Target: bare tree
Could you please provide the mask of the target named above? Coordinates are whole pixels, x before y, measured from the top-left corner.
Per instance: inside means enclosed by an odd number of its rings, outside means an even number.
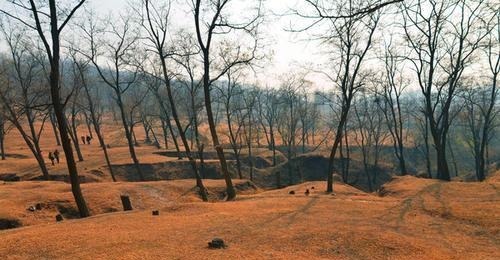
[[[8,125],[7,118],[5,114],[5,112],[2,105],[0,105],[0,159],[2,160],[6,160],[7,154],[6,155],[5,142],[5,138],[7,134],[11,129],[11,125]]]
[[[404,71],[403,59],[396,54],[398,50],[393,47],[391,42],[385,45],[383,59],[385,70],[382,77],[382,93],[379,93],[383,102],[377,102],[382,106],[381,108],[384,114],[387,125],[392,138],[393,144],[394,154],[399,164],[400,175],[404,175],[407,174],[405,155],[405,141],[404,120],[405,122],[402,100],[402,96],[403,92],[408,85],[407,80],[403,77]]]
[[[241,163],[242,137],[244,125],[247,115],[244,110],[243,92],[245,92],[238,83],[238,72],[229,70],[227,73],[227,83],[221,83],[222,86],[219,88],[219,97],[225,112],[228,136],[229,140],[236,162],[236,168],[239,178],[243,178],[241,167]]]
[[[407,42],[411,53],[408,59],[413,65],[421,92],[424,97],[424,113],[429,123],[429,127],[437,157],[437,178],[444,180],[450,180],[450,174],[447,159],[447,137],[453,118],[457,115],[449,111],[455,98],[464,71],[471,62],[474,54],[490,30],[485,29],[484,23],[489,23],[482,18],[490,19],[485,13],[485,1],[444,0],[442,1],[407,1],[402,4],[403,12],[403,26]]]
[[[4,143],[8,128],[5,126],[7,125],[6,120],[5,112],[3,106],[0,106],[0,156],[1,160],[6,160],[5,145]]]
[[[276,157],[276,135],[275,135],[280,103],[279,97],[276,90],[269,88],[267,88],[261,92],[257,99],[258,107],[258,114],[259,120],[269,147],[273,154],[273,166],[276,166],[277,162]]]
[[[83,155],[80,148],[80,144],[78,130],[80,123],[78,116],[81,112],[82,107],[80,103],[82,86],[80,79],[74,71],[74,67],[71,74],[66,77],[68,78],[63,77],[62,80],[63,84],[66,80],[70,84],[64,84],[72,94],[68,100],[69,110],[67,117],[68,122],[69,126],[69,133],[74,145],[77,156],[79,162],[84,161]],[[84,137],[81,144],[85,145],[85,139]]]
[[[254,175],[254,159],[252,147],[252,143],[254,138],[253,131],[254,133],[254,124],[257,135],[256,138],[259,139],[258,133],[259,129],[257,124],[255,124],[256,120],[255,119],[255,113],[257,102],[257,98],[259,95],[260,91],[257,86],[253,88],[248,88],[243,94],[243,99],[245,106],[247,116],[248,120],[247,123],[242,124],[244,128],[243,131],[245,139],[245,143],[247,144],[248,152],[249,172],[250,180],[253,181]]]
[[[171,86],[171,82],[172,76],[167,67],[167,60],[172,54],[167,45],[169,15],[170,7],[170,1],[168,1],[162,6],[158,7],[152,4],[151,1],[143,0],[146,17],[142,23],[148,34],[147,38],[153,46],[152,48],[157,55],[161,64],[163,79],[167,93],[168,98],[173,119],[177,128],[187,156],[196,178],[196,183],[203,201],[208,201],[207,192],[204,186],[196,164],[195,158],[193,157],[186,137],[184,128],[181,124]]]
[[[287,168],[289,179],[289,185],[293,185],[293,165],[292,158],[296,156],[297,151],[296,150],[297,138],[299,130],[299,94],[302,88],[306,87],[307,82],[303,76],[288,75],[283,78],[279,91],[280,97],[280,107],[278,115],[277,129],[281,138],[283,144],[286,148],[286,156],[288,160]]]
[[[45,49],[48,60],[50,63],[50,87],[53,107],[56,115],[61,141],[65,155],[71,183],[73,194],[81,217],[86,217],[90,215],[89,211],[80,188],[78,172],[74,158],[72,148],[68,134],[68,128],[64,113],[65,102],[61,102],[60,81],[60,40],[62,31],[80,7],[84,4],[85,0],[81,0],[61,5],[56,4],[56,0],[49,0],[43,3],[37,3],[33,0],[26,1],[18,0],[9,1],[9,7],[15,10],[10,10],[0,9],[0,13],[4,14],[12,20],[17,22],[26,28],[36,31]],[[48,32],[44,27],[48,25]],[[49,31],[50,35],[46,35]]]
[[[499,21],[500,17],[498,9],[494,12],[496,17],[492,24],[493,29],[488,37],[484,49],[487,58],[489,71],[489,81],[485,87],[472,85],[464,92],[464,96],[466,116],[466,120],[470,135],[470,146],[474,157],[476,178],[480,181],[484,181],[487,173],[486,162],[486,156],[488,145],[495,127],[494,121],[499,112],[496,106],[499,92],[497,87],[498,81],[498,75],[500,71],[500,55],[499,51],[500,35],[500,25]]]
[[[184,31],[180,31],[176,40],[177,49],[176,54],[171,57],[181,68],[184,73],[178,73],[178,81],[187,89],[189,96],[185,103],[187,104],[186,109],[188,112],[191,123],[191,126],[198,152],[198,157],[200,161],[200,172],[203,177],[205,176],[204,161],[204,144],[201,139],[203,137],[199,130],[199,126],[203,119],[201,115],[204,108],[203,99],[201,92],[202,83],[200,79],[199,71],[201,66],[200,62],[195,58],[199,57],[200,50],[193,35]]]
[[[5,69],[6,78],[4,82],[5,86],[0,89],[0,97],[2,101],[5,112],[4,116],[14,125],[21,135],[26,144],[36,159],[44,179],[49,180],[49,173],[45,163],[40,144],[40,137],[45,125],[46,120],[48,116],[47,110],[48,106],[47,88],[47,84],[40,84],[44,72],[34,55],[37,50],[27,40],[27,34],[26,30],[17,30],[14,28],[7,28],[5,24],[0,27],[5,38],[11,54],[11,62],[8,64],[11,69]],[[37,127],[37,121],[41,121],[41,124]],[[27,128],[24,126],[27,122]]]
[[[132,65],[135,61],[135,55],[138,47],[139,33],[137,28],[134,28],[130,16],[122,15],[119,17],[118,21],[112,24],[110,29],[106,33],[95,23],[93,15],[91,12],[87,18],[87,24],[81,26],[86,41],[88,45],[88,50],[83,50],[79,52],[92,62],[102,80],[113,92],[115,101],[120,113],[121,122],[125,133],[130,155],[140,179],[145,180],[134,146],[133,128],[134,124],[129,119],[130,114],[125,110],[125,95],[130,89],[137,85],[139,74],[139,69]],[[99,56],[104,56],[103,64],[98,60]],[[107,67],[102,67],[104,62]],[[131,108],[136,108],[133,104]]]
[[[363,83],[358,78],[361,66],[372,44],[372,39],[380,18],[380,12],[377,10],[388,4],[396,1],[370,3],[367,7],[360,1],[343,1],[333,4],[329,4],[319,1],[306,1],[313,9],[312,13],[307,14],[296,12],[301,16],[309,19],[313,19],[314,23],[302,30],[307,29],[325,20],[331,24],[328,35],[322,37],[326,42],[331,43],[335,46],[334,50],[338,50],[339,64],[339,69],[336,76],[326,75],[336,86],[340,93],[341,110],[339,120],[336,129],[334,141],[331,150],[329,158],[329,165],[327,171],[327,192],[333,192],[333,176],[334,160],[337,150],[342,139],[344,127],[347,121],[351,103],[356,93]],[[336,14],[329,15],[333,10]]]
[[[216,150],[221,166],[221,170],[226,183],[227,200],[235,200],[236,194],[228,169],[226,159],[216,130],[216,126],[212,108],[211,91],[212,84],[224,75],[229,70],[233,67],[251,63],[256,58],[257,42],[257,29],[261,19],[261,2],[259,1],[255,4],[251,3],[246,10],[252,10],[252,5],[256,5],[255,10],[255,15],[248,19],[237,21],[228,11],[230,8],[231,4],[243,4],[243,3],[231,0],[206,1],[198,0],[192,0],[192,5],[197,39],[203,60],[203,80],[202,78],[204,92],[206,113],[213,144]],[[230,33],[238,32],[243,33],[239,38],[248,38],[252,43],[249,47],[240,42],[233,46],[221,46],[219,56],[221,60],[219,69],[214,68],[214,59],[213,46],[217,44],[214,37]]]
[[[356,101],[354,105],[354,110],[357,123],[357,127],[354,129],[355,139],[362,152],[363,163],[364,171],[366,175],[369,190],[372,191],[377,177],[380,152],[385,141],[389,136],[387,129],[385,127],[384,114],[381,107],[378,103],[381,102],[377,96],[364,93]]]
[[[100,107],[99,89],[97,87],[91,88],[90,84],[91,80],[89,76],[89,72],[90,66],[89,61],[79,60],[76,52],[73,52],[72,58],[73,62],[73,71],[77,77],[79,77],[83,88],[87,103],[87,108],[90,114],[90,119],[102,150],[106,161],[107,166],[113,181],[116,182],[116,178],[112,167],[107,149],[107,147],[101,128],[102,119],[102,115]],[[93,82],[95,84],[97,82]]]

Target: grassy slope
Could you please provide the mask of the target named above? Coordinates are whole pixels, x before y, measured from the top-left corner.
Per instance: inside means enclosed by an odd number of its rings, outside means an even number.
[[[385,197],[365,193],[348,186],[336,185],[336,196],[324,194],[324,182],[312,182],[281,189],[240,196],[238,201],[223,203],[202,203],[192,195],[185,195],[186,199],[181,202],[164,203],[161,198],[145,199],[141,210],[126,213],[120,212],[99,215],[89,218],[39,225],[4,231],[0,231],[0,254],[9,259],[29,259],[33,258],[62,259],[302,259],[498,259],[500,244],[500,183],[493,181],[485,183],[445,183],[437,181],[406,177],[398,178],[385,186]],[[98,202],[116,204],[116,193],[107,201],[105,196],[92,196],[91,191],[107,194],[111,194],[130,185],[137,185],[134,190],[161,192],[166,200],[172,199],[168,194],[191,194],[192,183],[181,181],[174,182],[123,184],[84,184],[84,190],[96,209]],[[222,237],[230,246],[223,250],[209,250],[206,245],[214,237]],[[147,209],[161,208],[160,216],[154,218]],[[221,186],[220,182],[214,181],[209,184],[213,190]],[[307,187],[313,192],[309,197],[303,194]],[[23,192],[27,192],[31,189],[26,183]],[[157,184],[156,189],[143,187]],[[296,191],[296,195],[288,195],[290,190]],[[61,188],[54,184],[53,192]],[[144,193],[139,198],[150,197]],[[1,184],[0,192],[4,191]]]

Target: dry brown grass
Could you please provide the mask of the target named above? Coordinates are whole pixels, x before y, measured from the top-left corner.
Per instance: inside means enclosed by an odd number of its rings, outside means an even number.
[[[344,184],[335,184],[335,195],[324,194],[325,182],[310,182],[277,190],[265,191],[249,187],[245,181],[235,181],[239,188],[238,200],[234,202],[218,202],[223,196],[224,184],[223,180],[204,180],[210,192],[212,203],[202,203],[196,194],[194,180],[184,180],[149,182],[111,182],[100,149],[95,139],[92,145],[81,145],[85,161],[77,163],[80,174],[100,182],[81,184],[93,216],[85,219],[70,219],[76,212],[69,184],[61,182],[28,181],[15,183],[0,182],[0,219],[16,220],[25,227],[0,231],[0,259],[500,259],[500,173],[495,174],[483,183],[442,182],[410,177],[399,177],[384,186],[384,196],[366,193]],[[0,173],[16,173],[26,180],[40,175],[35,160],[14,130],[7,136],[7,152],[18,157],[0,161]],[[112,164],[127,164],[131,163],[119,126],[107,125],[105,129],[110,146]],[[140,161],[151,164],[177,159],[153,154],[158,149],[144,145],[137,149]],[[222,250],[209,250],[206,243],[215,237],[222,237],[230,247]],[[46,130],[42,139],[42,150],[47,151],[57,148],[51,132]],[[121,213],[120,194],[130,195],[135,211]],[[49,167],[51,174],[66,175],[64,160],[62,164]],[[55,214],[63,212],[67,219],[60,223],[55,223]],[[42,210],[31,212],[26,208],[42,202]],[[137,135],[140,140],[144,138],[143,130],[137,127]],[[160,216],[151,216],[151,209],[160,209]],[[103,171],[103,176],[92,174],[92,170]],[[304,193],[307,188],[312,192],[308,197]],[[87,134],[82,127],[81,134]],[[295,195],[288,194],[293,190]]]
[[[0,252],[7,259],[246,259],[496,259],[500,257],[499,222],[500,216],[498,182],[484,183],[444,183],[439,181],[402,177],[386,185],[387,195],[383,197],[365,193],[343,184],[335,185],[336,195],[324,194],[324,182],[311,182],[279,190],[275,190],[240,196],[236,202],[202,203],[189,191],[193,186],[192,180],[149,183],[83,184],[84,191],[94,209],[111,204],[118,207],[117,192],[129,189],[139,195],[131,195],[132,201],[142,209],[127,213],[119,212],[99,215],[85,219],[67,220],[61,223],[51,223],[4,231],[0,232],[1,241]],[[230,245],[226,250],[212,250],[207,248],[207,242],[215,237],[221,237]],[[67,187],[56,183],[45,183],[46,187],[43,196],[49,196],[49,190],[55,193],[67,193]],[[40,189],[37,183],[25,183],[15,189],[21,194]],[[148,209],[161,208],[160,217],[153,217]],[[209,181],[212,190],[223,186],[221,181]],[[187,194],[183,200],[176,200],[174,194]],[[0,192],[5,195],[7,185],[0,185]],[[304,195],[305,188],[312,191],[311,196]],[[146,195],[148,191],[155,193],[160,197]],[[289,195],[290,190],[296,191],[296,195]],[[137,197],[149,199],[138,202]]]

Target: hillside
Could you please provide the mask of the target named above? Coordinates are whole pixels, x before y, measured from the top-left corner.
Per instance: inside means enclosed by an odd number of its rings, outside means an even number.
[[[122,183],[84,184],[83,187],[93,211],[104,206],[103,202],[118,207],[117,191],[123,191],[135,185],[134,190],[143,195],[130,197],[139,209],[131,212],[117,212],[98,215],[86,219],[66,220],[60,223],[50,223],[1,231],[0,254],[9,259],[241,259],[498,259],[500,255],[500,182],[475,183],[444,182],[410,177],[399,177],[384,186],[381,195],[369,194],[343,184],[335,184],[336,195],[324,194],[324,182],[309,182],[279,190],[264,191],[252,190],[234,202],[202,203],[195,196],[187,195],[180,201],[174,198],[179,194],[189,194],[193,184],[188,181],[126,184]],[[27,203],[39,202],[42,197],[50,197],[49,191],[55,192],[66,187],[52,182],[45,185],[38,196],[23,200]],[[215,250],[207,248],[207,242],[216,237],[223,238],[228,245],[226,249]],[[20,193],[26,194],[33,191],[35,183],[27,183],[15,188]],[[166,195],[159,198],[146,196],[144,191],[154,191]],[[5,194],[9,186],[18,184],[0,184],[0,194]],[[150,210],[160,208],[160,216],[152,216]],[[213,191],[221,183],[208,182]],[[306,188],[312,192],[308,197],[304,193]],[[93,192],[101,192],[98,199]],[[139,202],[137,198],[149,198]],[[110,194],[109,202],[105,197]],[[289,194],[293,190],[295,195]]]

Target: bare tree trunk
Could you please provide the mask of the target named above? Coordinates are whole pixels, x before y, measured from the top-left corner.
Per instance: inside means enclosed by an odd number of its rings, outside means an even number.
[[[173,140],[174,144],[176,150],[178,155],[178,159],[181,160],[182,158],[182,153],[180,150],[177,139],[174,133],[172,125],[170,121],[170,116],[168,112],[167,108],[163,102],[163,100],[157,91],[153,91],[156,98],[159,103],[161,111],[162,112],[164,117],[162,120],[162,124],[166,125],[168,128],[171,134],[171,139]],[[165,130],[165,126],[164,128],[164,132],[165,144],[167,150],[168,148],[168,143],[166,139],[167,134]]]
[[[66,119],[64,113],[64,107],[61,103],[60,90],[60,72],[59,68],[60,56],[60,43],[59,36],[61,28],[58,27],[57,10],[55,0],[49,0],[52,42],[52,56],[49,55],[49,59],[51,63],[50,80],[51,93],[54,110],[57,119],[59,132],[66,159],[68,170],[70,177],[73,194],[81,217],[86,217],[90,215],[90,213],[81,191],[79,178],[75,160],[74,160],[72,148],[69,137],[68,132]],[[49,47],[39,23],[38,21],[37,24],[38,32],[45,44],[48,52],[50,52]],[[33,13],[37,18],[38,14],[32,0],[31,3],[33,9]],[[83,0],[72,10],[76,10],[84,2]]]
[[[448,147],[450,154],[454,170],[455,176],[458,177],[458,169],[457,164],[453,150],[451,146],[451,142],[448,142]]]
[[[160,48],[158,49],[161,61],[163,71],[163,75],[165,84],[167,91],[168,101],[169,99],[173,119],[179,132],[180,137],[182,142],[185,149],[186,156],[187,156],[194,173],[196,180],[197,187],[199,188],[199,193],[203,201],[208,201],[208,196],[207,191],[204,185],[196,164],[196,161],[192,155],[191,150],[180,122],[179,117],[177,113],[176,104],[174,100],[172,90],[171,92],[170,80],[168,76],[167,65],[164,57],[163,50]]]
[[[164,119],[162,118],[161,117],[161,122],[162,126],[163,136],[165,145],[165,149],[168,150],[168,130]]]
[[[74,136],[73,140],[74,142],[73,143],[77,154],[78,160],[79,162],[84,161],[83,156],[81,152],[80,147],[78,136],[77,128],[76,123],[76,116],[75,105],[73,105],[71,113],[71,129],[70,134],[72,133],[73,137]]]
[[[347,119],[347,114],[348,110],[347,109],[344,111],[342,111],[340,122],[339,122],[335,136],[334,142],[330,153],[328,164],[327,186],[327,192],[333,192],[333,180],[334,160],[338,146],[342,139],[342,133],[344,129],[344,124],[346,123]]]
[[[5,125],[3,117],[0,114],[0,151],[1,157],[0,155],[1,160],[6,160],[5,147],[4,148],[5,132]]]
[[[270,142],[271,148],[273,155],[273,167],[277,165],[276,150],[276,146],[275,139],[274,130],[272,126],[270,126],[269,130],[270,138]]]
[[[125,131],[125,135],[127,140],[129,151],[130,154],[135,167],[141,181],[145,181],[145,179],[142,171],[140,167],[140,164],[135,151],[133,136],[132,127],[129,127],[129,125],[127,121],[126,114],[124,109],[121,95],[120,90],[116,89],[117,104],[119,108],[120,113],[123,127]]]
[[[83,114],[85,119],[85,121],[89,135],[91,138],[91,139],[95,138],[93,136],[93,133],[91,127],[92,122],[87,113],[84,110]]]
[[[425,151],[426,167],[427,173],[429,178],[433,179],[432,172],[432,168],[430,156],[429,134],[429,125],[428,127],[429,122],[427,118],[424,118],[425,122],[424,137]]]
[[[60,146],[61,144],[57,128],[57,125],[55,116],[52,110],[52,108],[49,112],[49,116],[52,127],[56,141],[57,146]]]
[[[252,152],[252,120],[251,111],[249,115],[248,135],[247,146],[248,144],[248,149],[249,165],[250,171],[249,176],[250,174],[250,180],[253,181],[254,169],[254,160]]]
[[[106,163],[109,171],[112,178],[113,182],[116,182],[116,178],[112,167],[107,149],[107,146],[104,139],[103,135],[101,131],[101,125],[96,112],[96,107],[94,103],[84,74],[83,69],[78,63],[75,59],[75,63],[78,69],[79,74],[82,81],[86,96],[89,107],[90,117],[91,123],[94,127],[94,130],[97,136],[100,146],[103,151]],[[89,122],[87,125],[90,126]],[[91,129],[88,130],[91,132]]]

